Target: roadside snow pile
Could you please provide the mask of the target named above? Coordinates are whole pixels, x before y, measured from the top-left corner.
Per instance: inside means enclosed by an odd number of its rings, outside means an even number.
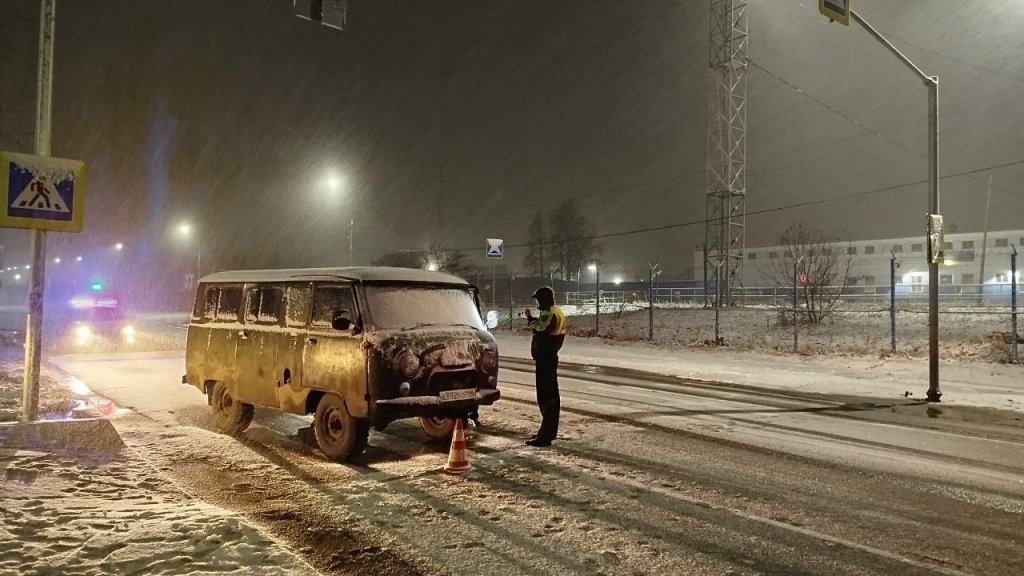
[[[0,422],[18,421],[21,409],[24,370],[22,361],[4,357],[0,362]],[[40,390],[39,395],[39,418],[44,419],[69,417],[75,409],[82,405],[84,398],[77,395],[48,374],[42,373],[39,379]]]
[[[99,462],[88,463],[66,456],[27,450],[0,449],[0,468],[5,478],[5,488],[0,496],[0,508],[3,512],[0,527],[0,573],[30,575],[53,574],[281,574],[315,574],[314,570],[288,550],[260,533],[257,529],[222,510],[188,497],[128,450]]]

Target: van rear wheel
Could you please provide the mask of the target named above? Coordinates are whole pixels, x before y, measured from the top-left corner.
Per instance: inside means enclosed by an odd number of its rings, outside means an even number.
[[[254,413],[254,405],[244,403],[234,396],[229,385],[222,381],[218,381],[214,386],[211,397],[211,406],[213,411],[214,423],[217,429],[226,434],[233,435],[241,434],[251,423]]]
[[[349,413],[344,402],[339,396],[332,394],[325,394],[320,400],[314,415],[314,433],[317,445],[327,458],[336,461],[343,461],[352,459],[361,454],[367,446],[369,431],[369,425],[367,421],[354,418]]]
[[[431,416],[421,416],[419,419],[422,428],[428,437],[439,440],[449,438],[452,436],[455,426],[455,420],[450,418]]]

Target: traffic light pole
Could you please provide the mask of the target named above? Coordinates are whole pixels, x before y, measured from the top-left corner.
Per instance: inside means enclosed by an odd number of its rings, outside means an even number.
[[[41,339],[45,277],[45,262],[46,234],[44,230],[32,229],[30,245],[32,262],[29,275],[28,314],[26,320],[23,393],[20,421],[24,423],[36,420],[38,416],[39,386],[39,376],[41,356]],[[55,0],[41,0],[39,59],[38,70],[36,126],[35,142],[36,154],[40,156],[50,156],[54,36],[55,28]]]
[[[928,89],[929,131],[929,164],[928,175],[929,187],[928,220],[927,231],[929,250],[929,387],[926,396],[929,401],[939,402],[941,397],[939,382],[938,301],[939,291],[939,280],[938,265],[942,256],[941,229],[936,230],[934,224],[936,217],[940,214],[938,162],[939,150],[938,119],[938,77],[927,75],[869,24],[851,9],[850,14],[854,20],[887,48],[922,80]]]

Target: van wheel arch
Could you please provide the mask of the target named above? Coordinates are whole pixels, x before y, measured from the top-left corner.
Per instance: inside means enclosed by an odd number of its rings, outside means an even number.
[[[307,415],[315,413],[317,407],[322,397],[326,394],[324,391],[316,390],[310,390],[306,396],[304,412]]]
[[[204,380],[202,388],[203,393],[207,395],[209,405],[212,405],[213,399],[213,391],[217,382],[217,381],[212,379]]]

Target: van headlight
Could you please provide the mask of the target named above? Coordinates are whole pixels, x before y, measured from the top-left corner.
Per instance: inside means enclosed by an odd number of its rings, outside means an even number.
[[[122,328],[121,332],[123,339],[126,343],[131,344],[135,342],[136,332],[133,326],[127,325]]]
[[[480,367],[487,373],[493,372],[497,364],[497,354],[492,348],[485,348],[481,354],[479,362],[480,362]]]
[[[407,348],[398,355],[397,362],[399,370],[406,378],[412,378],[419,372],[420,366],[420,361],[417,355]]]
[[[82,345],[88,342],[92,335],[92,332],[90,327],[86,325],[80,325],[75,328],[74,334],[75,336],[75,342],[80,345]]]

